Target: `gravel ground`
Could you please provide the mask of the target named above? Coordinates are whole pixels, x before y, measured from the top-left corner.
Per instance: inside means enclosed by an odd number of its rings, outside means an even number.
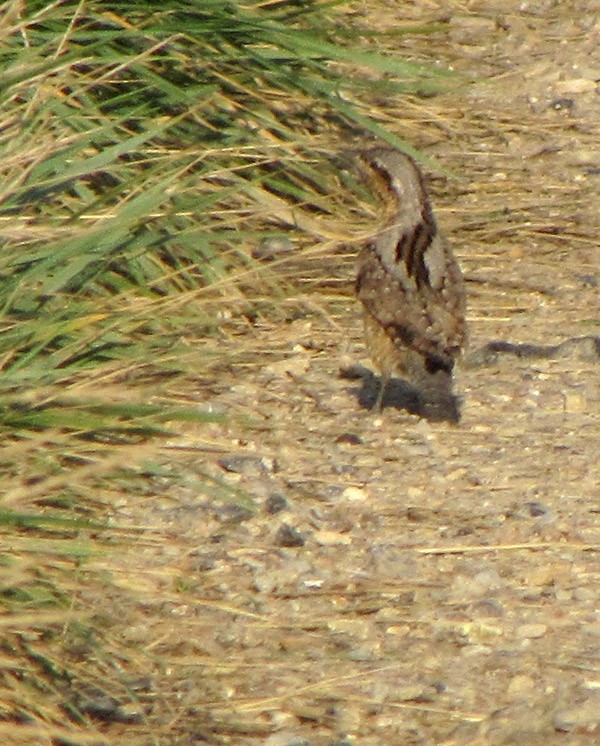
[[[149,591],[145,629],[123,627],[124,642],[152,637],[163,667],[162,693],[170,699],[171,716],[160,716],[174,743],[223,743],[273,746],[570,744],[600,743],[600,622],[598,601],[600,482],[600,364],[594,342],[564,345],[546,359],[504,352],[463,368],[456,383],[463,402],[461,424],[430,423],[391,405],[377,416],[362,407],[361,383],[339,373],[352,363],[368,366],[356,302],[342,297],[329,316],[308,315],[286,325],[265,323],[249,332],[265,352],[220,373],[211,384],[191,386],[189,397],[233,416],[229,424],[193,431],[173,445],[173,462],[183,474],[207,473],[250,497],[214,505],[186,487],[154,497],[140,518],[140,503],[124,506],[122,516],[172,538],[172,543],[140,545],[128,568]],[[471,351],[497,339],[515,344],[556,345],[566,340],[600,335],[600,261],[597,196],[600,185],[600,51],[600,2],[434,2],[401,3],[403,16],[443,22],[434,51],[422,37],[401,38],[399,53],[445,63],[480,81],[408,109],[402,102],[390,103],[390,121],[423,120],[420,146],[458,177],[432,180],[439,221],[455,245],[468,281]],[[398,21],[356,5],[377,26]],[[176,578],[185,578],[185,596],[168,591]],[[242,335],[223,341],[233,349],[244,343]]]

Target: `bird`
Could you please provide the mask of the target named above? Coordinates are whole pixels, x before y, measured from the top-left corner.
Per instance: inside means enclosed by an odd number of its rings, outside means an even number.
[[[405,380],[414,391],[419,403],[416,411],[427,419],[457,422],[460,418],[458,401],[453,392],[453,370],[467,339],[465,286],[461,270],[450,245],[438,228],[423,175],[412,157],[394,148],[382,146],[363,151],[359,157],[363,170],[385,206],[381,229],[366,241],[359,253],[355,293],[363,308],[365,342],[372,360],[380,374],[380,385],[374,408],[381,412],[384,404],[385,392],[393,375]]]

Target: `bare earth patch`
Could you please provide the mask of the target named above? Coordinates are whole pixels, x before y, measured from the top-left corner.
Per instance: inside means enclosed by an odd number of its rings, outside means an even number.
[[[230,422],[187,434],[172,444],[166,468],[181,475],[206,474],[241,490],[237,499],[215,502],[182,481],[124,505],[115,520],[147,528],[121,572],[124,586],[149,599],[124,612],[115,631],[127,646],[139,644],[154,662],[158,692],[147,698],[147,714],[155,720],[159,742],[291,746],[411,744],[592,744],[600,741],[599,513],[600,509],[600,361],[577,348],[546,360],[509,355],[460,371],[457,388],[464,401],[460,425],[430,423],[391,406],[376,417],[359,404],[361,383],[339,375],[352,362],[367,365],[357,305],[349,294],[320,300],[324,315],[309,313],[289,324],[257,327],[222,340],[232,351],[248,342],[263,350],[203,382],[190,379],[189,404],[230,414]],[[471,351],[494,340],[545,345],[600,333],[600,252],[598,248],[600,165],[597,124],[600,113],[600,6],[593,2],[487,2],[407,4],[406,15],[443,22],[435,47],[421,36],[393,41],[400,54],[447,63],[481,81],[421,104],[389,103],[389,116],[401,136],[406,121],[418,144],[457,177],[433,180],[434,199],[440,219],[459,256],[468,281]],[[107,736],[144,739],[136,725],[112,725]]]

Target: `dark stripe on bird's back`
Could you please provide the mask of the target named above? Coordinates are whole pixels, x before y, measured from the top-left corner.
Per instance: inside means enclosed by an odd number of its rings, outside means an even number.
[[[451,373],[454,367],[454,360],[450,357],[444,357],[436,355],[428,354],[425,360],[425,366],[427,373],[434,374],[439,371],[444,371],[448,373]]]
[[[403,262],[406,268],[407,274],[415,279],[418,287],[422,287],[431,283],[428,270],[424,260],[425,253],[431,244],[437,233],[437,226],[433,220],[427,220],[426,214],[423,221],[418,223],[403,233],[397,244],[395,254],[397,262]]]
[[[415,341],[416,333],[413,328],[394,322],[386,325],[386,330],[389,334],[391,333],[392,338],[398,338],[405,344],[410,346]]]

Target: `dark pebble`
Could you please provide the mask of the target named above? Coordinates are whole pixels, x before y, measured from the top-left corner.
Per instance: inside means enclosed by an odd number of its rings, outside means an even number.
[[[354,433],[347,432],[342,434],[337,437],[335,442],[341,444],[359,445],[363,444],[363,440],[359,436]]]
[[[525,503],[524,507],[529,514],[533,517],[539,517],[545,515],[548,511],[544,505],[537,501],[532,501]]]
[[[535,517],[533,518],[544,516],[549,512],[547,507],[538,501],[528,501],[520,505],[517,505],[507,513],[507,518],[521,519]]]
[[[406,516],[408,520],[415,522],[421,522],[427,519],[427,512],[417,507],[412,506],[408,506],[406,510]]]
[[[298,530],[288,524],[284,523],[278,530],[275,539],[275,545],[283,547],[299,547],[305,545],[305,538]]]
[[[267,499],[265,503],[265,509],[268,514],[272,515],[280,512],[289,508],[288,503],[285,497],[279,494],[271,494]]]
[[[579,274],[581,275],[576,275],[577,279],[581,282],[583,286],[592,287],[598,287],[599,283],[598,279],[592,274]]]
[[[216,519],[221,523],[235,525],[243,522],[252,517],[253,513],[251,510],[243,506],[235,504],[225,504],[218,508],[215,515]]]
[[[551,102],[551,107],[555,110],[564,110],[571,111],[575,108],[575,103],[573,99],[567,98],[558,98]]]

